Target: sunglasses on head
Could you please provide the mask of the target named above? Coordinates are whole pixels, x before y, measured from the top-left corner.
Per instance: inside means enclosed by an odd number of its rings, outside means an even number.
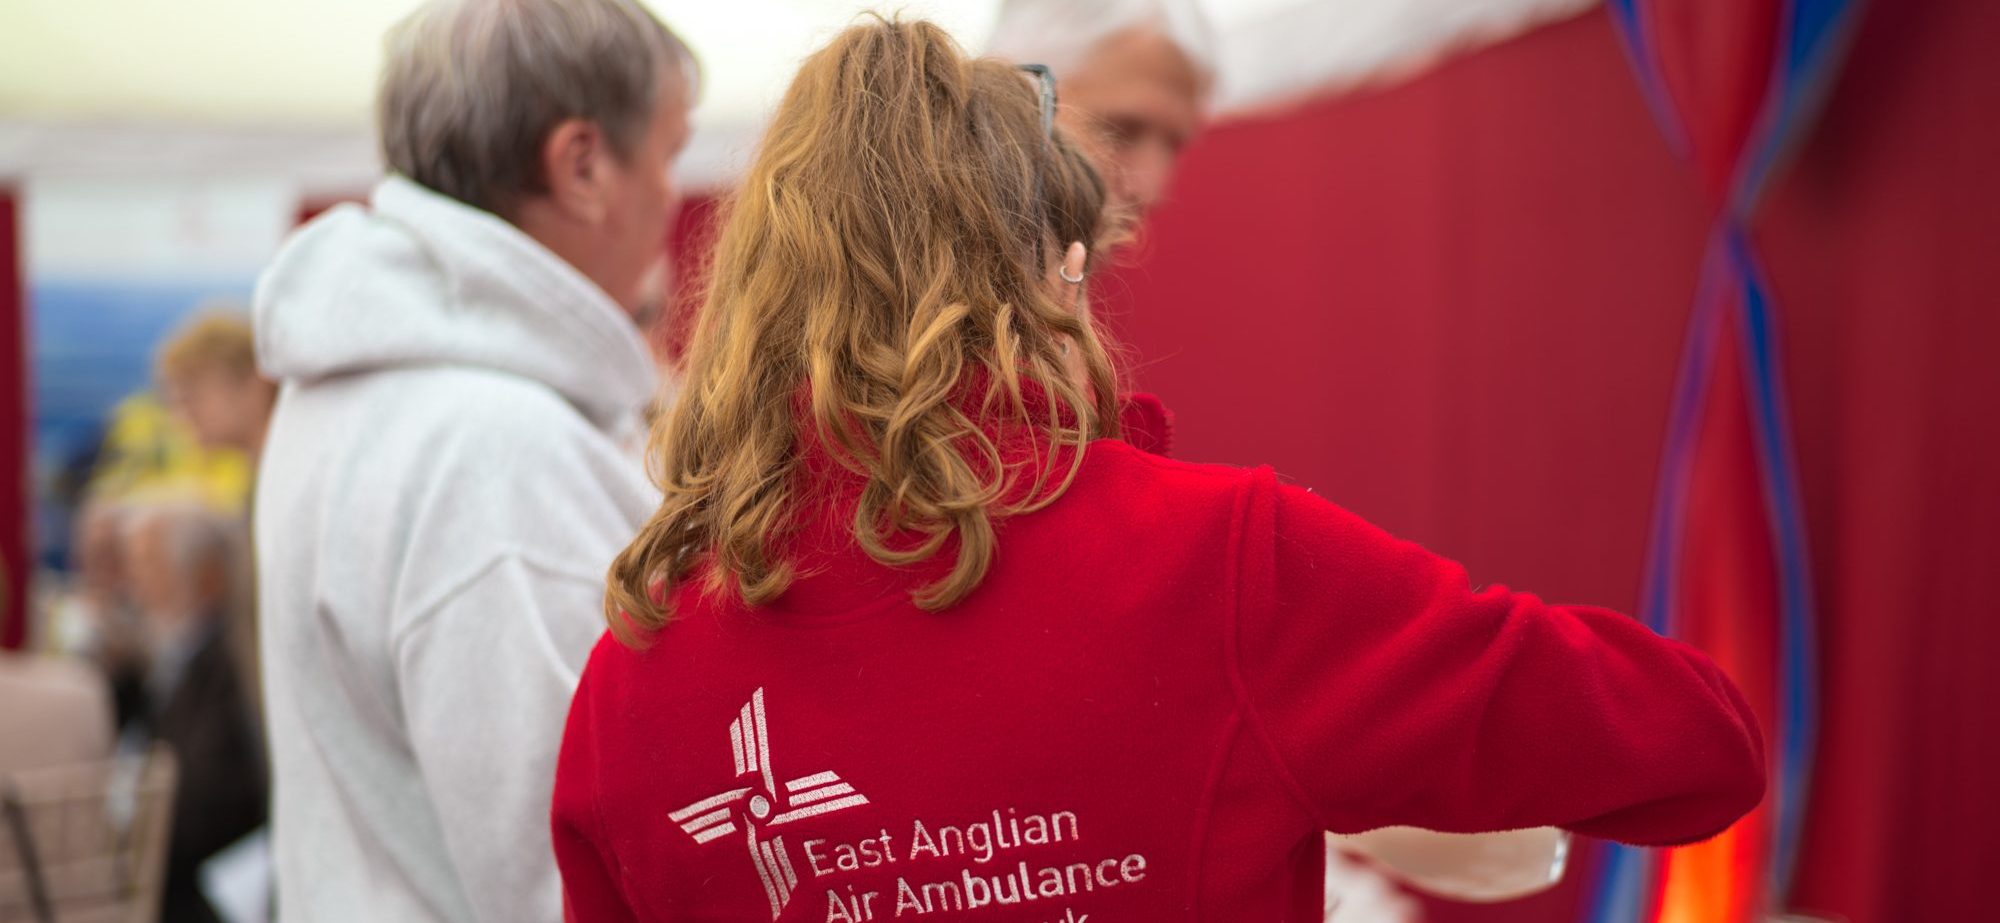
[[[1052,137],[1057,101],[1055,83],[1051,69],[1047,65],[1037,64],[1020,64],[1018,70],[1034,76],[1038,85],[1040,100],[1041,123],[1045,136]]]

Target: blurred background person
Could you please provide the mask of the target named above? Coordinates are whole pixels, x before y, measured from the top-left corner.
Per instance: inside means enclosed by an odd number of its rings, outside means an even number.
[[[87,648],[103,629],[103,623],[129,621],[130,608],[122,546],[122,522],[124,510],[117,501],[102,498],[86,501],[76,518],[72,544],[73,576],[66,605],[67,615],[78,623],[67,643],[58,644],[62,648],[75,651]]]
[[[989,46],[990,53],[1020,62],[1046,64],[1056,76],[1061,105],[1058,117],[1067,131],[1081,142],[1107,180],[1114,206],[1141,216],[1164,198],[1182,151],[1201,129],[1215,79],[1216,35],[1205,14],[1193,0],[1004,0]]]
[[[169,335],[155,353],[155,374],[164,403],[204,450],[229,452],[244,458],[250,475],[248,488],[254,492],[254,476],[277,397],[277,386],[257,370],[253,329],[248,314],[237,309],[211,307],[197,312]],[[233,622],[228,633],[230,650],[254,700],[261,701],[261,671],[258,657],[259,633],[254,604],[232,610]],[[250,518],[246,502],[243,519],[247,529]]]
[[[67,498],[76,504],[77,513],[98,502],[115,504],[135,497],[182,496],[214,508],[238,514],[246,514],[252,478],[250,458],[231,447],[204,445],[160,390],[161,382],[148,376],[155,364],[152,350],[133,356],[143,376],[133,389],[116,398],[105,414],[101,431],[91,434],[88,448],[70,462],[75,468],[64,477],[79,481]],[[70,529],[81,527],[73,516]]]
[[[187,319],[161,333],[158,342],[135,354],[144,376],[106,412],[102,429],[71,463],[82,474],[74,495],[86,502],[145,496],[184,496],[220,510],[247,514],[254,467],[276,388],[256,377],[247,315],[198,305],[190,311],[186,300],[175,298],[173,304]]]
[[[604,570],[657,500],[628,444],[657,388],[657,370],[633,315],[643,309],[678,197],[669,172],[688,138],[696,62],[679,38],[635,0],[433,0],[391,31],[377,105],[380,142],[391,172],[362,207],[344,204],[313,220],[286,244],[260,282],[255,318],[261,368],[284,383],[259,475],[256,519],[266,692],[275,774],[274,843],[282,914],[299,923],[369,920],[546,923],[562,913],[546,825],[555,755],[576,677],[600,631]]]
[[[170,335],[157,352],[156,372],[165,404],[189,429],[204,448],[235,450],[254,466],[261,452],[277,393],[276,385],[260,374],[256,366],[254,335],[247,313],[228,309],[208,309],[193,316]]]
[[[93,664],[111,685],[117,723],[121,726],[134,717],[141,706],[146,659],[144,629],[132,604],[126,562],[124,526],[127,511],[122,503],[104,496],[86,500],[76,517],[71,548],[72,575],[66,588],[59,594],[52,616],[52,649],[82,658]]]
[[[137,506],[124,518],[122,536],[133,605],[144,627],[148,654],[142,707],[124,731],[122,748],[136,753],[155,741],[166,743],[178,761],[180,782],[175,796],[161,918],[165,923],[211,923],[218,918],[201,891],[200,868],[205,861],[266,823],[268,786],[264,748],[256,728],[252,693],[232,653],[228,631],[242,620],[232,613],[248,604],[247,551],[236,521],[191,502],[163,500]]]
[[[1049,68],[1059,99],[1056,120],[1092,161],[1107,186],[1108,209],[1122,227],[1132,229],[1164,196],[1182,151],[1200,129],[1215,76],[1215,36],[1206,15],[1193,0],[1110,0],[1088,3],[1068,3],[1055,0],[1003,0],[988,46],[992,55]],[[1129,394],[1123,405],[1122,437],[1136,446],[1164,454],[1172,445],[1172,414],[1151,394]],[[1105,242],[1101,248],[1113,264],[1131,256],[1130,235]],[[1089,314],[1093,305],[1080,301],[1080,308]]]

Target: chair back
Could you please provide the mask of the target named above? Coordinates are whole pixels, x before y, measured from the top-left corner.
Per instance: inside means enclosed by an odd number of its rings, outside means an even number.
[[[103,761],[0,774],[0,923],[157,923],[177,770],[172,754],[164,745],[156,745],[147,752]]]

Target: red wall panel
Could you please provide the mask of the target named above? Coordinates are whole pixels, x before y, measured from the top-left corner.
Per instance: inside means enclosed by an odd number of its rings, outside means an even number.
[[[1537,32],[1390,91],[1333,100],[1278,118],[1214,130],[1188,154],[1176,196],[1145,232],[1143,251],[1109,288],[1106,311],[1138,359],[1135,378],[1178,411],[1177,454],[1197,460],[1264,463],[1396,530],[1466,560],[1477,580],[1508,580],[1563,599],[1633,607],[1667,399],[1707,222],[1690,176],[1659,140],[1607,21],[1597,15]]]
[[[1795,904],[1860,921],[1979,919],[1995,916],[1990,864],[2000,820],[2000,742],[1992,710],[2000,698],[2000,609],[1991,582],[2000,553],[2000,327],[2000,135],[1999,5],[1971,0],[1870,4],[1847,68],[1813,137],[1768,204],[1758,236],[1784,316],[1800,460],[1820,611],[1824,718]]]
[[[25,300],[21,262],[19,198],[12,187],[0,184],[0,649],[18,648],[25,642],[27,587],[30,560],[28,488],[29,444]]]

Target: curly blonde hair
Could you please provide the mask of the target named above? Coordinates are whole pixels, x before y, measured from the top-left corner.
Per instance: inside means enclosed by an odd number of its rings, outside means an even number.
[[[619,640],[636,645],[671,618],[677,588],[695,578],[754,607],[778,598],[797,574],[784,549],[804,504],[801,450],[814,441],[864,482],[853,520],[853,537],[871,558],[892,567],[916,564],[948,551],[955,555],[945,576],[912,592],[916,605],[935,612],[959,602],[982,581],[994,556],[996,520],[1045,506],[1069,487],[1089,440],[1118,435],[1117,392],[1111,359],[1088,318],[1058,298],[1047,280],[1064,246],[1075,240],[1094,248],[1106,226],[1104,184],[1070,140],[1045,128],[1037,86],[1008,61],[969,57],[936,25],[876,19],[847,29],[807,60],[783,100],[718,234],[681,397],[654,429],[648,462],[665,500],[609,570],[607,616]]]
[[[172,332],[155,353],[155,376],[164,382],[183,382],[205,372],[220,372],[235,380],[258,376],[253,328],[248,313],[232,305],[211,305],[200,310]]]

